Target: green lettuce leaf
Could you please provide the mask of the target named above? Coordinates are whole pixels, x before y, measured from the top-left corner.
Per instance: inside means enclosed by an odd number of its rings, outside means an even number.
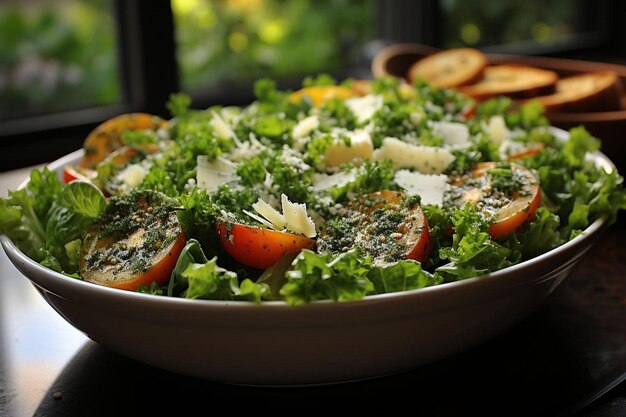
[[[57,272],[62,273],[63,273],[63,269],[58,260],[50,251],[45,251],[45,258],[39,263],[43,266]]]
[[[64,186],[59,197],[59,203],[63,206],[81,216],[91,219],[97,219],[107,206],[107,203],[102,191],[90,182],[77,180],[69,183]]]
[[[188,288],[184,294],[185,298],[200,299],[250,301],[259,303],[268,290],[267,284],[258,284],[248,279],[244,279],[240,286],[237,278],[237,274],[220,267],[217,264],[217,257],[214,258],[205,263],[200,264],[194,263],[189,265],[186,270],[182,273],[182,278],[188,281]]]
[[[31,179],[26,189],[11,192],[8,198],[0,200],[0,233],[8,235],[25,254],[53,270],[71,275],[78,271],[78,262],[81,238],[106,206],[106,201],[101,191],[89,182],[75,181],[62,186],[55,173],[45,168],[41,171],[32,170]]]
[[[240,301],[248,301],[257,303],[261,302],[262,299],[266,299],[269,292],[269,288],[266,284],[258,283],[246,278],[240,284],[238,290],[233,292],[233,299]]]
[[[568,222],[564,232],[565,235],[570,235],[572,230],[581,230],[585,228],[589,225],[589,205],[579,202],[575,202],[572,210],[568,218]]]
[[[374,287],[367,277],[371,264],[371,259],[361,257],[358,250],[354,249],[334,257],[330,255],[319,255],[309,250],[303,250],[293,263],[292,270],[286,272],[287,282],[280,290],[280,294],[290,306],[295,306],[318,300],[330,299],[336,301],[356,300],[361,299],[367,294],[373,292]]]
[[[198,241],[190,239],[181,253],[172,274],[167,290],[167,296],[178,295],[186,298],[199,299],[226,300],[235,300],[259,302],[269,291],[268,285],[262,283],[258,284],[246,278],[239,284],[237,274],[227,270],[217,265],[217,256],[208,261]]]
[[[521,251],[524,259],[529,259],[546,252],[554,248],[563,243],[560,231],[560,220],[558,216],[554,214],[544,207],[539,207],[536,212],[535,218],[520,234],[518,238],[521,245]]]
[[[600,141],[596,138],[590,135],[590,133],[582,126],[573,128],[569,130],[569,139],[563,144],[562,152],[566,159],[570,167],[582,167],[584,160],[586,154],[600,149]]]
[[[101,191],[94,185],[85,181],[74,181],[67,184],[62,188],[57,200],[51,205],[47,215],[48,220],[45,226],[45,247],[48,252],[48,262],[52,262],[50,257],[56,258],[64,273],[71,274],[78,272],[78,260],[82,239],[107,206],[107,202]]]
[[[427,268],[440,264],[441,260],[439,256],[439,249],[442,247],[451,245],[451,239],[449,236],[449,232],[451,225],[450,219],[447,212],[443,208],[433,205],[422,205],[421,207],[427,219],[430,231],[431,241],[431,252],[429,258],[424,266]]]
[[[9,197],[0,199],[0,234],[6,235],[15,243],[18,248],[28,256],[36,261],[42,261],[46,256],[44,249],[44,244],[46,239],[44,227],[36,213],[32,197],[28,195],[26,188],[21,190],[9,192]]]
[[[217,257],[214,258],[205,263],[190,263],[180,276],[188,282],[188,287],[185,293],[185,298],[197,299],[198,298],[220,300],[228,300],[232,299],[232,295],[238,290],[237,274],[217,266]]]
[[[45,248],[49,251],[49,255],[55,257],[62,268],[63,272],[72,273],[77,272],[78,266],[74,259],[70,259],[65,245],[76,240],[82,240],[85,234],[93,224],[95,219],[84,216],[79,213],[58,203],[54,203],[51,207],[48,214],[48,220],[45,231]]]
[[[548,147],[543,151],[519,161],[537,173],[543,193],[542,200],[564,221],[561,225],[561,236],[565,238],[576,236],[571,232],[585,228],[598,217],[606,217],[611,225],[616,219],[618,211],[626,208],[626,192],[623,188],[623,178],[614,170],[606,170],[586,158],[589,152],[599,150],[600,142],[586,131],[584,127],[576,127],[569,130],[569,139],[561,144],[556,143],[556,148]]]
[[[610,225],[616,221],[618,212],[626,209],[626,191],[623,187],[623,178],[615,170],[608,172],[603,169],[597,169],[591,177],[590,192],[588,196],[589,214],[592,219],[600,217],[606,217]]]
[[[177,262],[172,272],[168,287],[167,294],[169,296],[177,295],[183,291],[188,287],[188,282],[182,276],[183,272],[187,269],[189,265],[196,263],[201,264],[209,261],[205,255],[199,242],[194,239],[189,239],[178,258]]]
[[[436,282],[432,274],[422,270],[421,263],[411,260],[404,260],[388,266],[376,266],[371,269],[367,275],[367,277],[374,285],[375,292],[379,294],[403,291],[416,289],[434,285]]]
[[[451,218],[455,231],[453,238],[452,247],[444,247],[439,250],[439,258],[451,261],[447,264],[439,267],[435,270],[435,274],[445,281],[454,281],[478,276],[510,266],[518,262],[521,258],[521,253],[515,248],[505,246],[494,241],[487,232],[488,224],[476,210],[467,204],[464,208],[456,210]]]
[[[32,201],[33,207],[37,216],[44,225],[47,221],[47,214],[53,202],[54,202],[61,191],[62,185],[58,178],[56,172],[50,171],[47,166],[42,169],[44,170],[33,170],[30,175],[30,180],[27,186],[31,196],[33,196]]]

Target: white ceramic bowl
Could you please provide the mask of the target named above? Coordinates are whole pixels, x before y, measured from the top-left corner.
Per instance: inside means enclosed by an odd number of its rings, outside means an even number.
[[[485,276],[406,292],[370,296],[355,302],[317,302],[294,309],[281,302],[254,303],[196,300],[160,297],[109,288],[77,280],[49,270],[28,258],[5,235],[0,238],[10,260],[33,284],[50,305],[71,324],[95,341],[138,361],[179,373],[227,383],[262,385],[295,385],[329,383],[375,377],[407,370],[452,355],[485,341],[527,317],[568,275],[579,260],[595,244],[607,223],[602,218],[591,224],[582,235],[539,257]],[[60,172],[65,164],[77,162],[83,151],[77,151],[51,164],[50,168]],[[598,152],[593,158],[607,169],[613,169],[613,163]]]

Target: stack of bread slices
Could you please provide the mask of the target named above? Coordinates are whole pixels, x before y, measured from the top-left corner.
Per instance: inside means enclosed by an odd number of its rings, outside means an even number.
[[[457,89],[461,92],[479,101],[498,96],[506,96],[521,103],[537,99],[545,108],[547,112],[591,112],[616,111],[624,109],[624,90],[619,76],[611,71],[589,72],[563,77],[554,71],[525,65],[511,64],[491,65],[487,57],[479,50],[472,48],[457,48],[446,50],[429,55],[415,62],[410,68],[406,78],[411,82],[418,78],[422,78],[437,86]]]

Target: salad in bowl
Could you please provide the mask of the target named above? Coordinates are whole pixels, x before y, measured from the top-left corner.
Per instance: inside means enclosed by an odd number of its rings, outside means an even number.
[[[349,80],[339,83],[325,75],[306,79],[298,91],[279,91],[270,79],[259,80],[255,86],[256,101],[246,107],[216,106],[201,110],[191,109],[188,95],[173,94],[168,104],[171,119],[140,113],[121,115],[103,123],[86,138],[79,162],[63,166],[63,176],[46,168],[33,171],[27,184],[0,201],[0,233],[7,235],[24,254],[48,269],[97,285],[167,297],[257,302],[281,301],[293,306],[324,300],[357,300],[378,294],[408,291],[483,276],[537,257],[579,236],[592,222],[603,217],[610,224],[626,205],[621,176],[611,167],[591,157],[601,144],[581,126],[566,132],[551,128],[538,102],[521,106],[504,97],[477,103],[451,89],[440,89],[417,79],[411,86],[389,76],[373,80]]]

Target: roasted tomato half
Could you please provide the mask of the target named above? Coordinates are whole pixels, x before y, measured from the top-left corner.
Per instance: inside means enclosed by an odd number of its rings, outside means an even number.
[[[494,240],[513,233],[525,222],[533,219],[536,211],[540,204],[540,189],[539,182],[531,171],[517,163],[507,163],[486,162],[478,164],[467,174],[454,179],[447,199],[456,205],[463,206],[468,203],[480,210],[491,223],[488,232]]]
[[[87,137],[83,145],[85,152],[80,165],[84,168],[95,169],[96,165],[103,160],[112,152],[124,146],[123,137],[124,132],[128,130],[151,130],[155,131],[167,125],[167,121],[157,116],[145,113],[131,113],[120,115],[110,119],[97,126]]]
[[[83,241],[80,262],[80,276],[86,281],[120,289],[135,290],[141,285],[150,285],[153,281],[163,286],[168,281],[186,241],[185,237],[174,208],[174,202],[161,193],[144,190],[133,192],[124,196],[112,197],[102,216]]]
[[[365,195],[349,201],[345,204],[343,211],[336,219],[329,221],[321,234],[318,243],[322,251],[329,250],[333,252],[346,251],[356,246],[372,257],[374,263],[381,265],[405,259],[412,259],[423,263],[427,261],[431,250],[431,242],[430,231],[426,217],[418,203],[417,199],[407,196],[401,192],[386,190]]]
[[[312,249],[315,245],[315,240],[295,234],[236,223],[232,224],[220,223],[216,227],[222,245],[233,258],[244,265],[252,268],[265,269],[275,264],[285,253],[297,253],[304,249]]]

